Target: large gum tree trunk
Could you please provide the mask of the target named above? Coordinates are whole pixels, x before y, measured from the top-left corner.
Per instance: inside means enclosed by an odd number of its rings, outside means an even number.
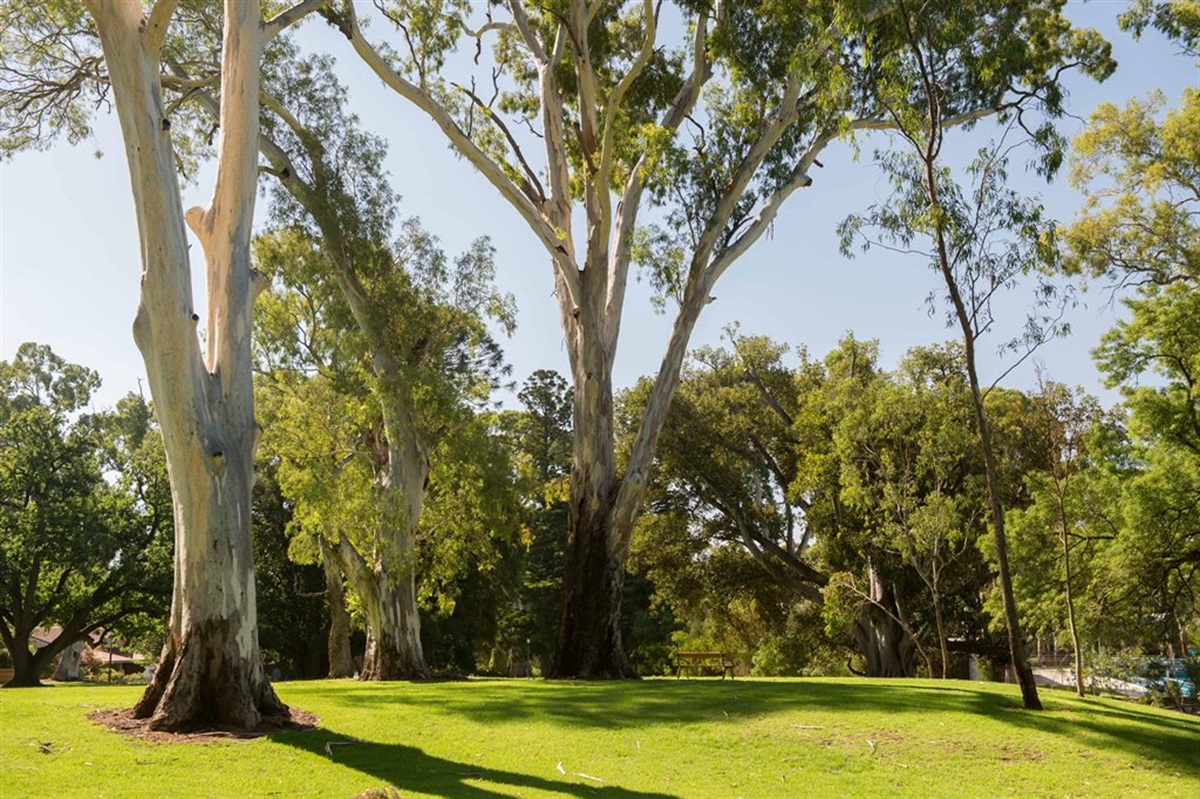
[[[163,436],[174,503],[175,539],[175,580],[168,634],[156,673],[134,711],[160,730],[183,730],[214,725],[252,730],[265,718],[287,715],[263,671],[258,641],[250,527],[253,446],[256,438],[250,360],[250,308],[253,298],[249,251],[257,175],[259,65],[266,37],[257,2],[225,0],[221,76],[220,138],[216,182],[211,206],[189,210],[185,219],[201,243],[207,268],[208,312],[206,323],[207,353],[201,354],[183,213],[159,76],[161,47],[174,3],[160,2],[145,19],[140,3],[89,0],[86,4],[99,31],[125,145],[138,221],[143,267],[141,298],[134,327]]]
[[[916,672],[915,646],[911,637],[896,617],[896,603],[894,594],[882,581],[873,567],[868,567],[871,601],[865,604],[852,626],[852,634],[864,658],[867,676],[876,678],[891,677],[913,677]]]
[[[637,677],[624,651],[621,633],[621,602],[628,545],[619,546],[620,531],[614,530],[618,481],[615,458],[611,372],[612,357],[597,331],[602,330],[603,308],[591,304],[581,313],[573,309],[570,325],[576,345],[574,351],[573,459],[567,540],[565,550],[564,595],[555,655],[549,675],[554,678],[617,679]]]
[[[621,634],[621,601],[625,570],[634,523],[639,512],[656,446],[672,397],[679,384],[688,339],[708,295],[708,283],[700,279],[686,297],[675,324],[623,476],[618,477],[614,443],[612,371],[619,319],[607,308],[603,282],[591,283],[595,270],[581,283],[582,308],[562,306],[563,322],[572,346],[572,361],[575,390],[573,412],[573,458],[563,601],[555,656],[550,678],[619,679],[637,677],[624,651]],[[570,294],[560,285],[560,299]]]
[[[416,599],[415,577],[411,564],[405,569],[387,570],[381,562],[368,563],[348,540],[343,536],[340,540],[340,552],[352,585],[362,601],[368,627],[368,638],[360,679],[369,681],[426,679],[431,675],[424,661]]]

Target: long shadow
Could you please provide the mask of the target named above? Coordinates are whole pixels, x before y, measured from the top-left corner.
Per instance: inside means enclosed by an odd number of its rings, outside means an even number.
[[[883,683],[865,680],[850,682],[765,682],[698,680],[690,681],[652,680],[635,683],[531,683],[526,691],[504,682],[459,684],[440,691],[398,689],[396,685],[357,685],[350,691],[337,687],[308,689],[305,693],[347,706],[408,706],[431,715],[449,714],[496,725],[535,719],[568,727],[613,730],[758,717],[785,709],[791,713],[839,709],[888,715],[939,712],[957,712],[985,716],[1019,728],[1087,741],[1098,747],[1132,756],[1152,767],[1200,778],[1200,724],[1191,718],[1144,714],[1101,699],[1079,703],[1042,692],[1047,710],[1039,713],[1021,710],[1018,694],[976,689],[952,682],[943,685]]]
[[[381,781],[379,787],[392,786],[403,793],[407,791],[467,799],[498,796],[494,790],[489,790],[488,783],[521,789],[542,791],[562,797],[587,797],[591,799],[679,799],[671,794],[643,792],[610,785],[589,785],[546,779],[522,773],[483,767],[432,756],[415,747],[362,740],[325,728],[311,732],[285,732],[270,734],[271,740],[354,769]]]

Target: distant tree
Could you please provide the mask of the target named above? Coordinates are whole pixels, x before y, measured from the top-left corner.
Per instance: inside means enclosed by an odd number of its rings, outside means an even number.
[[[0,363],[0,638],[13,659],[14,673],[10,686],[34,686],[56,655],[96,634],[106,634],[135,614],[161,621],[169,603],[172,523],[171,504],[161,446],[147,404],[131,394],[113,412],[82,414],[100,381],[94,371],[66,362],[44,345],[22,344],[13,360]],[[29,649],[33,629],[60,624],[60,636],[41,649]]]
[[[1180,643],[1181,631],[1200,620],[1200,463],[1200,292],[1184,281],[1161,287],[1146,287],[1138,298],[1125,300],[1132,316],[1107,333],[1094,355],[1110,386],[1120,387],[1130,414],[1129,431],[1133,446],[1128,455],[1135,469],[1123,482],[1124,527],[1105,558],[1113,584],[1121,587],[1128,606],[1126,613],[1144,624],[1151,619],[1163,638]]]
[[[1101,627],[1100,615],[1105,605],[1097,578],[1096,563],[1100,553],[1117,534],[1121,526],[1120,481],[1101,444],[1112,420],[1105,419],[1095,399],[1043,378],[1032,400],[1028,423],[1036,435],[1043,439],[1049,458],[1045,469],[1031,470],[1023,477],[1029,492],[1028,507],[1009,509],[1006,520],[1010,529],[1015,592],[1027,627],[1041,634],[1069,636],[1075,659],[1076,694],[1084,695],[1084,640],[1079,630],[1086,629],[1088,642],[1096,639]]]
[[[291,517],[291,506],[283,495],[275,477],[276,463],[260,462],[256,468],[256,480],[253,497],[254,549],[256,561],[256,586],[260,613],[260,643],[266,660],[280,668],[284,675],[302,679],[316,679],[330,673],[329,654],[324,649],[329,617],[333,611],[327,611],[324,600],[326,586],[324,570],[318,565],[296,563],[288,557],[290,539],[288,527]],[[349,625],[344,631],[346,644],[345,661],[349,665]],[[352,666],[348,672],[336,676],[351,676]]]
[[[941,650],[943,673],[948,669],[951,634],[966,646],[991,653],[981,616],[981,587],[988,573],[974,545],[982,530],[982,467],[970,437],[971,405],[960,353],[952,347],[912,350],[894,374],[879,371],[877,344],[848,337],[820,362],[801,352],[798,366],[784,364],[786,348],[763,339],[734,335],[732,350],[701,349],[686,372],[661,439],[649,506],[638,530],[646,540],[634,547],[639,564],[648,564],[662,594],[678,604],[679,618],[687,622],[707,601],[711,616],[717,565],[744,574],[727,549],[742,550],[788,601],[786,608],[774,612],[778,629],[825,618],[831,635],[852,639],[869,676],[912,676],[920,654],[931,674],[937,673],[929,649]],[[646,384],[631,391],[627,399],[635,416]],[[828,647],[820,632],[810,631],[806,638]],[[762,595],[752,592],[758,609],[769,607]]]
[[[572,391],[566,380],[554,370],[538,369],[525,380],[517,396],[523,409],[501,412],[498,421],[510,448],[515,469],[517,493],[521,502],[522,531],[515,555],[517,569],[501,631],[506,638],[502,645],[540,662],[544,674],[554,654],[558,613],[561,608],[562,575],[568,517],[569,479],[572,449],[571,421]]]
[[[1004,526],[1004,507],[992,431],[984,399],[989,389],[979,378],[976,351],[981,339],[994,329],[993,297],[1045,259],[1051,250],[1043,245],[1050,232],[1038,205],[1009,190],[1005,184],[1007,158],[1012,147],[1003,142],[982,150],[967,172],[973,185],[967,190],[956,183],[943,152],[949,117],[960,102],[960,75],[937,41],[946,28],[973,27],[968,5],[940,5],[944,19],[919,5],[902,0],[895,5],[897,32],[908,45],[902,57],[910,68],[900,81],[883,72],[875,90],[884,115],[892,121],[901,150],[879,154],[879,160],[895,191],[888,204],[874,208],[867,221],[853,216],[844,228],[844,252],[849,252],[849,243],[864,226],[875,229],[884,245],[924,257],[943,283],[948,324],[960,331],[990,500],[990,515],[1012,658],[1026,709],[1041,709],[1031,668],[1025,658],[1018,610],[1013,597]],[[1038,148],[1036,169],[1051,175],[1062,161],[1062,143],[1050,122],[1030,131],[1028,118],[1038,111],[1051,117],[1062,115],[1064,94],[1055,81],[1039,76],[1035,90],[1019,94],[1002,113],[1007,128],[1026,132]],[[1069,54],[1051,68],[1056,76],[1069,67],[1078,67],[1095,78],[1104,79],[1115,69],[1106,45],[1098,36],[1070,32]],[[1049,318],[1028,317],[1025,332],[1010,347],[1027,353],[1054,332],[1058,318],[1052,311]],[[1037,288],[1044,299],[1054,288],[1046,282]],[[1030,52],[1026,42],[1013,42],[1009,46]]]
[[[1183,281],[1195,288],[1200,282],[1200,223],[1194,210],[1200,203],[1200,154],[1194,144],[1200,137],[1200,87],[1185,88],[1180,104],[1158,119],[1167,101],[1159,91],[1144,100],[1130,99],[1123,109],[1105,102],[1092,114],[1087,129],[1075,138],[1071,158],[1071,182],[1087,194],[1084,206],[1077,219],[1064,229],[1064,240],[1068,248],[1064,266],[1069,272],[1107,278],[1117,284],[1147,288]]]
[[[1121,463],[1119,533],[1097,561],[1097,576],[1111,620],[1120,620],[1109,634],[1113,640],[1139,640],[1150,646],[1169,640],[1185,650],[1185,629],[1200,622],[1197,604],[1200,542],[1197,537],[1196,497],[1200,495],[1200,419],[1196,388],[1200,375],[1200,299],[1200,227],[1196,210],[1200,205],[1200,149],[1200,90],[1189,86],[1173,108],[1161,93],[1128,101],[1122,109],[1106,102],[1094,112],[1086,129],[1076,138],[1071,160],[1071,181],[1086,193],[1085,209],[1062,231],[1067,247],[1064,270],[1104,278],[1121,287],[1136,287],[1135,295],[1123,300],[1131,315],[1106,334],[1094,356],[1110,387],[1120,387],[1129,413],[1129,441],[1111,456]],[[1121,25],[1138,35],[1151,26],[1179,44],[1185,56],[1200,59],[1200,5],[1193,0],[1137,0],[1120,16]]]
[[[275,424],[264,440],[268,452],[280,459],[279,479],[285,493],[295,504],[293,553],[312,562],[333,560],[360,598],[369,631],[362,672],[364,680],[428,677],[421,639],[419,601],[439,596],[448,601],[459,572],[468,561],[488,562],[492,535],[507,535],[513,518],[506,463],[482,413],[503,370],[502,356],[484,321],[491,314],[511,323],[507,301],[492,289],[491,247],[482,239],[451,263],[416,220],[407,220],[394,246],[380,239],[387,229],[374,215],[392,213],[367,202],[365,196],[342,196],[345,222],[330,231],[301,204],[291,208],[297,225],[274,231],[256,241],[256,262],[277,289],[263,301],[256,321],[263,390]]]
[[[1138,37],[1148,27],[1153,27],[1180,44],[1183,53],[1195,58],[1200,58],[1200,4],[1195,0],[1134,0],[1119,18],[1122,28],[1133,32]]]
[[[842,503],[864,519],[865,545],[877,560],[899,560],[892,567],[917,578],[925,590],[896,597],[896,620],[904,624],[926,661],[930,675],[950,676],[951,660],[949,647],[952,628],[956,636],[965,639],[980,634],[967,622],[986,576],[976,548],[986,507],[980,492],[981,465],[973,452],[970,397],[960,348],[953,346],[911,349],[895,373],[864,398],[863,411],[848,414],[837,433],[843,478]],[[923,644],[919,626],[932,626],[941,666],[935,670]]]

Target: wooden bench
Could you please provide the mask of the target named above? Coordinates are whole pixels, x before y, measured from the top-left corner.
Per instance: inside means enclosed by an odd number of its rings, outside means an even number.
[[[730,679],[734,678],[734,663],[721,652],[686,652],[680,651],[675,654],[676,675],[678,679],[685,670],[690,671],[691,676],[700,676],[705,669],[714,670],[720,670],[722,680],[728,675]]]

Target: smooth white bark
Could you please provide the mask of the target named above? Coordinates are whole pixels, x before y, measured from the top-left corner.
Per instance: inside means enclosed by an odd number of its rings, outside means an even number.
[[[250,500],[256,432],[251,381],[250,338],[251,271],[248,257],[257,173],[259,68],[265,39],[257,3],[226,0],[221,77],[220,137],[216,183],[210,206],[188,210],[185,220],[199,239],[205,256],[208,300],[207,353],[201,354],[182,208],[160,78],[159,52],[174,3],[161,0],[145,21],[139,4],[86,0],[100,35],[126,149],[140,237],[143,273],[134,335],[145,362],[151,393],[163,435],[174,502],[176,545],[175,582],[168,636],[159,673],[136,710],[161,727],[191,726],[202,717],[253,728],[263,713],[283,710],[263,676],[258,641],[250,529]]]

